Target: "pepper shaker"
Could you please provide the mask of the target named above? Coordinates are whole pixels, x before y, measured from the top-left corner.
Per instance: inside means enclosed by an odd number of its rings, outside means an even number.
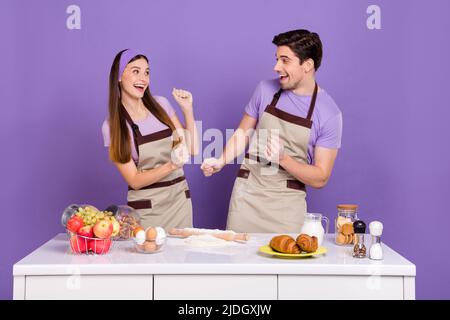
[[[361,220],[358,220],[353,223],[354,232],[356,237],[353,252],[353,257],[358,258],[365,258],[366,256],[366,248],[364,244],[364,235],[366,227],[365,223]]]
[[[377,221],[372,221],[369,225],[370,233],[372,237],[372,243],[369,252],[369,258],[375,260],[382,260],[383,258],[383,252],[381,244],[381,237],[383,228],[383,224],[381,222]]]

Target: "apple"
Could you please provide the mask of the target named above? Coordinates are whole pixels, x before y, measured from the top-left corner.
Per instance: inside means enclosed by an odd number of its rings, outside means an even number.
[[[120,230],[120,225],[118,221],[114,219],[112,219],[113,229],[113,231],[111,235],[112,236],[114,237],[118,235]]]
[[[68,230],[69,230],[74,233],[77,233],[80,228],[84,226],[83,220],[81,217],[77,216],[72,216],[68,221],[66,226]]]
[[[109,238],[111,235],[113,231],[113,224],[109,221],[105,220],[101,220],[96,223],[93,228],[93,232],[96,237],[103,239]]]
[[[104,254],[108,252],[110,248],[112,241],[111,239],[98,239],[90,241],[89,246],[89,250],[90,250],[97,254]]]
[[[71,248],[74,253],[85,253],[90,245],[90,241],[81,237],[80,237],[76,235],[72,235],[70,239],[70,244]]]
[[[83,226],[78,230],[78,234],[81,236],[83,236],[88,238],[92,238],[94,235],[93,231],[93,227],[91,226]]]

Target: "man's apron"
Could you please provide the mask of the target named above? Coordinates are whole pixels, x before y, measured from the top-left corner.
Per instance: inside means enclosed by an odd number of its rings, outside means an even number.
[[[239,232],[299,233],[307,210],[305,185],[290,174],[277,164],[264,160],[264,150],[269,135],[275,136],[279,135],[280,145],[284,145],[284,152],[300,163],[308,164],[308,146],[312,124],[311,120],[314,109],[318,88],[316,83],[306,119],[290,114],[275,107],[283,90],[281,89],[275,94],[272,101],[266,108],[256,128],[247,153],[236,178],[231,197],[227,223],[227,228]]]
[[[189,187],[185,178],[183,169],[181,168],[173,172],[162,180],[137,190],[128,187],[128,205],[136,209],[140,216],[141,224],[144,228],[151,226],[160,226],[166,229],[192,227],[192,205]],[[122,108],[125,117],[132,129],[138,156],[137,170],[141,172],[159,167],[171,160],[172,142],[172,130],[169,128],[144,136],[141,135],[139,128],[132,120],[125,108]]]

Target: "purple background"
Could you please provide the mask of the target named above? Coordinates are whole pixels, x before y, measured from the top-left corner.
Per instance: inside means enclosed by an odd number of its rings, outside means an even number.
[[[309,192],[309,211],[321,212],[334,219],[337,203],[351,202],[360,204],[360,216],[368,222],[378,219],[384,222],[385,229],[382,240],[417,265],[416,294],[418,299],[450,299],[449,215],[448,206],[450,180],[448,130],[450,111],[448,100],[450,1],[361,1],[346,0],[246,1],[231,0],[153,1],[2,1],[0,15],[2,76],[0,80],[2,111],[1,135],[2,163],[2,222],[0,264],[0,298],[12,299],[12,265],[63,230],[59,222],[62,210],[70,203],[89,203],[103,208],[112,203],[125,203],[127,188],[117,171],[108,161],[101,134],[101,125],[107,113],[107,78],[114,55],[121,49],[132,46],[144,49],[150,58],[151,88],[154,94],[167,96],[174,105],[170,92],[173,85],[193,92],[197,119],[203,120],[203,128],[235,128],[255,87],[260,80],[275,77],[273,69],[275,48],[270,42],[276,33],[303,27],[319,33],[324,43],[324,61],[317,80],[330,93],[342,110],[344,121],[343,143],[332,177],[326,188]],[[208,179],[203,178],[198,165],[190,165],[185,169],[192,190],[195,226],[224,228],[236,166],[227,167],[221,174]],[[366,9],[372,3],[382,8],[382,30],[368,30]],[[81,6],[82,30],[68,30],[66,9],[71,3]]]

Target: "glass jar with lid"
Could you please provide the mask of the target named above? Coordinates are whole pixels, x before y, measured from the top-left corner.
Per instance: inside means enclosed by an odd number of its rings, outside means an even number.
[[[337,206],[338,214],[335,220],[335,243],[339,245],[351,245],[354,243],[355,237],[353,226],[353,222],[357,220],[358,210],[358,205],[352,204],[341,204]]]

